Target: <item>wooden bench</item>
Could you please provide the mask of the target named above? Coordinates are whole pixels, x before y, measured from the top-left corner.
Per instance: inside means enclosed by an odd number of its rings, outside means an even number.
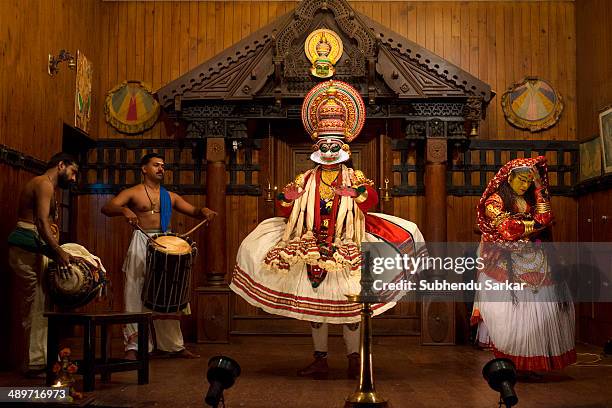
[[[149,384],[149,357],[148,352],[149,330],[152,312],[134,313],[74,313],[50,312],[43,315],[48,318],[47,361],[47,369],[46,382],[47,386],[51,386],[55,378],[53,367],[58,358],[60,335],[60,327],[67,325],[80,325],[84,326],[83,345],[83,360],[78,364],[79,368],[77,374],[83,375],[83,387],[85,392],[93,391],[95,387],[95,375],[99,373],[103,382],[110,381],[111,372],[138,370],[138,384]],[[134,361],[122,359],[111,359],[108,325],[136,323],[137,324],[138,336],[138,359]],[[99,324],[101,331],[101,358],[96,360],[96,328]]]

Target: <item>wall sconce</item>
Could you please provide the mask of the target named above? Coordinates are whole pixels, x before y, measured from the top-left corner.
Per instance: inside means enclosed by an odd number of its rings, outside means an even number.
[[[381,197],[382,201],[387,202],[391,201],[392,197],[390,193],[388,185],[389,183],[389,179],[385,177],[384,184],[385,182],[384,187],[380,187],[381,193]]]
[[[48,55],[48,74],[52,77],[56,75],[59,71],[58,65],[64,61],[68,61],[68,67],[73,70],[75,69],[76,65],[76,58],[69,52],[65,50],[60,50],[59,55],[55,57],[51,54]]]
[[[277,189],[278,189],[277,186],[272,186],[269,179],[268,180],[268,184],[267,188],[264,188],[264,201],[267,202],[274,202]]]

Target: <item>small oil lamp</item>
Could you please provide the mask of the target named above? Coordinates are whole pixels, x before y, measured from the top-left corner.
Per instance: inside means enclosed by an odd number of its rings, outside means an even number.
[[[391,201],[392,199],[392,197],[390,193],[388,185],[389,183],[389,179],[387,178],[385,178],[384,183],[384,187],[382,187],[380,188],[381,192],[381,197],[382,201],[387,202]]]
[[[267,188],[264,188],[264,200],[267,202],[274,202],[275,197],[277,189],[277,186],[272,186],[269,179],[267,181],[268,183]]]

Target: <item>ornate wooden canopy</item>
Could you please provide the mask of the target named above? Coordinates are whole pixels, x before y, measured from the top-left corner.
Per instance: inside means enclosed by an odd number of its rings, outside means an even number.
[[[335,31],[343,41],[344,53],[336,65],[335,79],[346,81],[358,89],[368,104],[368,117],[407,119],[406,133],[408,137],[429,137],[432,131],[440,132],[440,126],[428,126],[429,121],[449,122],[438,136],[452,138],[465,136],[465,130],[477,125],[484,116],[486,107],[494,95],[489,85],[424,48],[352,9],[346,0],[304,0],[293,10],[158,90],[158,100],[170,117],[187,122],[187,137],[246,137],[244,121],[249,118],[298,118],[302,98],[320,79],[309,74],[311,64],[304,52],[304,40],[314,29],[325,28]]]

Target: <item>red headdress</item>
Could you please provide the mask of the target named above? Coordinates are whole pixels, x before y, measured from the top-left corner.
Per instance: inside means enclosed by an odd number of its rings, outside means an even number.
[[[546,159],[543,155],[536,158],[520,158],[512,160],[505,164],[489,182],[477,206],[477,219],[479,228],[483,234],[484,241],[498,241],[498,234],[495,228],[490,223],[485,214],[485,204],[488,198],[499,190],[502,183],[508,180],[509,175],[516,169],[527,167],[536,167],[539,171],[540,177],[544,188],[548,189],[549,183]]]

